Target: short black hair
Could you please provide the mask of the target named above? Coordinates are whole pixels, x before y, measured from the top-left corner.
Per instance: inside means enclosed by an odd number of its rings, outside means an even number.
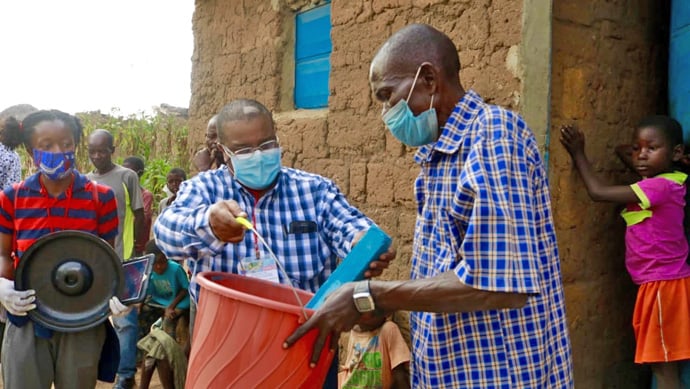
[[[36,125],[44,121],[60,121],[70,128],[74,136],[75,144],[79,144],[83,133],[83,127],[80,120],[75,116],[59,110],[38,110],[26,116],[22,122],[13,117],[7,118],[2,131],[2,143],[13,149],[20,144],[24,144],[28,149],[32,149],[31,144],[31,137],[35,129]]]
[[[131,166],[135,167],[135,171],[141,174],[142,174],[145,169],[145,163],[143,159],[143,158],[136,156],[129,156],[123,160],[123,165],[126,164],[133,165]]]
[[[153,254],[157,256],[163,254],[162,250],[158,247],[155,241],[156,240],[151,239],[146,243],[145,248],[145,253],[148,254]]]
[[[175,175],[179,175],[180,176],[185,180],[187,179],[186,174],[186,173],[182,168],[176,167],[174,168],[173,168],[166,174],[171,175],[171,174]]]
[[[248,120],[262,116],[267,118],[272,124],[273,122],[272,114],[264,105],[257,101],[252,99],[237,99],[225,105],[217,115],[216,125],[218,129],[219,138],[222,133],[221,129],[226,122],[242,120]]]
[[[644,118],[639,122],[636,128],[637,130],[647,127],[651,127],[661,131],[665,138],[670,143],[672,147],[683,144],[683,132],[681,124],[676,120],[671,117],[664,115],[652,115]]]

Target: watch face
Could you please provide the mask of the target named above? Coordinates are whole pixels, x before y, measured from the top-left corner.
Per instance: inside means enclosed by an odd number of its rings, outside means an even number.
[[[355,303],[356,307],[359,312],[367,312],[372,311],[374,310],[373,303],[372,299],[369,297],[361,297],[355,299]]]

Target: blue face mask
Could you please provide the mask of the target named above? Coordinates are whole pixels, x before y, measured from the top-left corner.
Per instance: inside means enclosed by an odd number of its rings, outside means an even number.
[[[436,112],[433,106],[433,94],[429,110],[423,112],[415,117],[407,102],[410,98],[421,69],[421,66],[417,71],[413,84],[406,100],[401,99],[381,117],[382,119],[394,137],[406,145],[414,147],[420,146],[431,143],[437,139],[439,130]]]
[[[275,180],[281,168],[281,148],[276,148],[267,150],[256,150],[252,153],[248,155],[238,156],[230,154],[230,157],[234,171],[234,176],[240,183],[249,188],[257,190],[263,190],[270,186]]]
[[[55,181],[64,178],[72,172],[75,158],[75,154],[73,151],[56,153],[42,150],[34,149],[33,152],[33,156],[35,165],[41,173],[50,179]]]

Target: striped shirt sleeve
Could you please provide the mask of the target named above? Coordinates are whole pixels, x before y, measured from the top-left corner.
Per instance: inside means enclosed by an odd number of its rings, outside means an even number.
[[[15,189],[11,186],[4,189],[0,194],[0,233],[5,234],[14,234],[14,204],[13,204],[15,193]]]
[[[113,190],[106,186],[93,183],[91,185],[96,185],[98,196],[97,216],[98,218],[98,235],[103,239],[108,240],[113,239],[117,236],[118,232],[119,221],[117,211],[117,204]]]

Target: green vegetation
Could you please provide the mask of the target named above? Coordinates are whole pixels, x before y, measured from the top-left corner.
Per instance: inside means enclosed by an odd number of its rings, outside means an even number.
[[[127,157],[132,155],[142,157],[146,163],[145,172],[141,180],[142,186],[154,194],[154,205],[165,196],[163,189],[166,183],[167,172],[174,167],[180,167],[188,172],[190,164],[190,154],[188,146],[188,130],[186,119],[178,117],[159,114],[152,116],[142,114],[125,117],[117,116],[115,111],[110,115],[106,115],[99,112],[77,114],[84,126],[84,136],[76,152],[76,164],[78,171],[87,172],[93,168],[88,158],[86,140],[88,136],[94,129],[102,128],[111,132],[115,139],[115,147],[114,162],[120,163]],[[22,147],[20,151],[24,165],[24,177],[34,171],[31,159]]]

